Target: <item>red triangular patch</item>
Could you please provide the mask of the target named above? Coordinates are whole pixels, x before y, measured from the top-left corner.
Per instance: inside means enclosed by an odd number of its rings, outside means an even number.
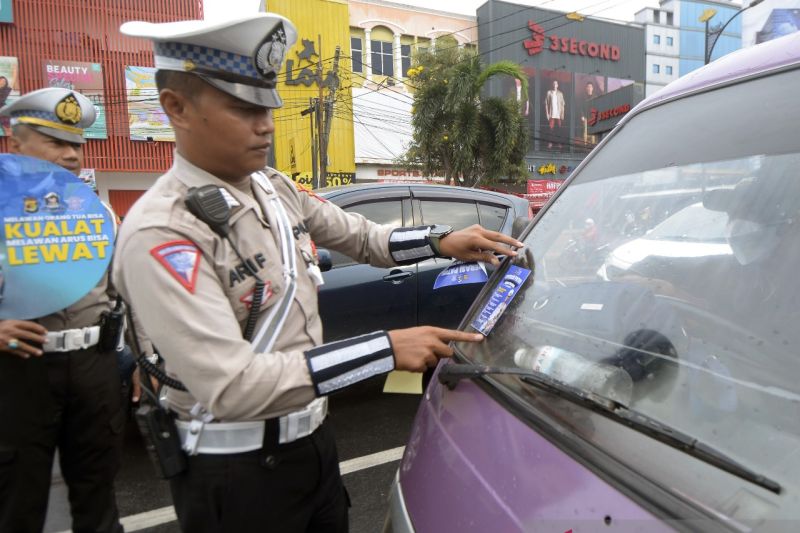
[[[162,264],[172,276],[186,288],[190,293],[194,294],[199,265],[200,251],[196,245],[189,241],[171,241],[155,247],[150,251],[151,255]]]

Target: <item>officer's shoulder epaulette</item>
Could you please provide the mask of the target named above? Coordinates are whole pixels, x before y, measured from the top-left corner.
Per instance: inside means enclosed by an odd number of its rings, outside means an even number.
[[[310,188],[294,180],[273,168],[267,167],[266,172],[269,177],[276,177],[278,178],[300,194],[304,194],[324,203],[328,201],[318,195]]]

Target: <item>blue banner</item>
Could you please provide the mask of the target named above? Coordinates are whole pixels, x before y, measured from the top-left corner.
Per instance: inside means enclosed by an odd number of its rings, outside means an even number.
[[[442,270],[437,277],[434,284],[434,290],[438,289],[442,287],[475,283],[482,283],[488,280],[488,275],[484,264],[479,262],[466,263],[459,261],[455,261],[452,265],[447,268]]]
[[[31,319],[48,315],[65,308],[79,300],[98,284],[109,265],[113,251],[114,223],[110,213],[93,191],[76,176],[59,166],[40,160],[24,156],[0,154],[0,222],[2,226],[2,239],[0,243],[0,319]]]
[[[0,23],[13,23],[13,5],[12,0],[0,0]]]
[[[484,335],[488,335],[529,276],[532,271],[512,264],[500,282],[493,291],[489,299],[481,311],[471,324],[473,328]]]

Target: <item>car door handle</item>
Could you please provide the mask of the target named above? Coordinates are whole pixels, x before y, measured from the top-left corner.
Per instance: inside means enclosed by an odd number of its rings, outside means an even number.
[[[393,270],[387,275],[382,278],[384,281],[391,282],[396,284],[400,283],[404,280],[412,276],[413,274],[412,272],[396,270]]]

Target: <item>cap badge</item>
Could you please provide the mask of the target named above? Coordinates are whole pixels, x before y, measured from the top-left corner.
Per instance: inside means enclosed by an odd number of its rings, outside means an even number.
[[[56,106],[55,113],[58,119],[65,123],[73,124],[78,124],[82,117],[81,106],[73,94],[70,94],[63,98]]]
[[[259,45],[253,55],[255,66],[258,71],[262,76],[266,77],[279,71],[286,55],[286,34],[282,23],[279,23],[276,27]]]
[[[190,59],[186,59],[183,66],[185,71],[188,72],[195,70],[196,66],[194,62]]]

